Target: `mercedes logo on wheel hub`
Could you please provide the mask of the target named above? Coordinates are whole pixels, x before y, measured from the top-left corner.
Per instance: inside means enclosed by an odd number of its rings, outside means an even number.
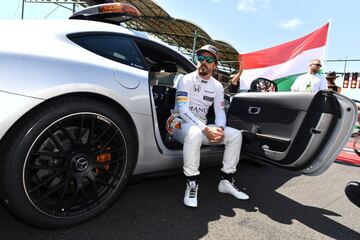
[[[73,159],[74,169],[79,172],[85,171],[88,167],[89,163],[87,159],[83,156],[75,156]]]

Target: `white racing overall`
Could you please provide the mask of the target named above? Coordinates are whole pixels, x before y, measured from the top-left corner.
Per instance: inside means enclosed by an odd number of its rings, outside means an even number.
[[[207,122],[206,115],[210,106],[214,103],[215,119],[215,125],[209,125],[209,127],[223,127],[225,136],[223,141],[215,144],[225,144],[225,148],[222,171],[227,174],[235,172],[239,159],[242,142],[242,136],[241,131],[230,127],[226,127],[226,115],[224,109],[224,92],[222,84],[212,77],[208,80],[204,80],[198,75],[197,71],[184,75],[178,82],[177,87],[175,113],[179,115],[181,119],[174,117],[168,118],[172,121],[181,120],[178,122],[168,122],[166,126],[176,126],[171,128],[173,138],[177,141],[183,143],[183,154],[184,164],[183,168],[185,176],[195,176],[200,174],[199,170],[200,158],[200,149],[202,144],[209,145],[210,143],[203,131],[206,127]]]

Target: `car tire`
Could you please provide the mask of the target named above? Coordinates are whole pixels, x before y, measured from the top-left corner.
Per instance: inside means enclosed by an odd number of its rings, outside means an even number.
[[[0,197],[5,206],[19,219],[31,225],[42,228],[62,228],[72,226],[90,220],[111,206],[118,198],[123,191],[134,168],[137,154],[136,136],[131,130],[128,118],[118,107],[110,103],[103,103],[95,99],[84,97],[64,97],[46,102],[23,117],[9,132],[1,145],[1,168]]]

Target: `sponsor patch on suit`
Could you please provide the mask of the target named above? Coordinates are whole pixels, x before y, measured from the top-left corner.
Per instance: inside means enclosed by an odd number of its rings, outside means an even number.
[[[211,94],[216,92],[214,91],[212,91],[205,90],[203,91],[207,93],[211,93]]]
[[[205,96],[204,94],[203,99],[203,100],[207,101],[212,102],[214,101],[214,97]]]
[[[193,87],[193,91],[198,92],[202,91],[201,90],[201,86],[199,85],[194,85]]]
[[[176,94],[176,96],[183,96],[187,97],[188,95],[188,93],[183,91],[177,91]]]

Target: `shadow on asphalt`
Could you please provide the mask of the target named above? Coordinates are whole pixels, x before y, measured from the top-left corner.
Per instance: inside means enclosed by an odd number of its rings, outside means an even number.
[[[179,175],[150,179],[132,184],[113,207],[98,217],[91,221],[75,227],[61,230],[48,230],[36,229],[23,224],[8,214],[4,208],[0,206],[0,239],[108,239],[199,239],[207,234],[209,223],[218,220],[222,216],[232,217],[236,215],[233,209],[243,209],[249,212],[259,211],[275,221],[284,224],[292,224],[293,220],[300,222],[308,227],[329,237],[337,239],[360,239],[360,234],[353,230],[327,217],[328,216],[339,216],[339,214],[328,210],[301,204],[275,191],[290,179],[299,176],[287,171],[269,166],[262,166],[251,164],[243,161],[239,166],[237,181],[250,196],[250,201],[241,201],[217,192],[218,177],[219,173],[218,168],[211,168],[203,170],[200,178],[199,205],[198,209],[191,209],[184,207],[182,201],[185,185],[183,177]],[[233,223],[245,226],[251,222],[242,221]]]

